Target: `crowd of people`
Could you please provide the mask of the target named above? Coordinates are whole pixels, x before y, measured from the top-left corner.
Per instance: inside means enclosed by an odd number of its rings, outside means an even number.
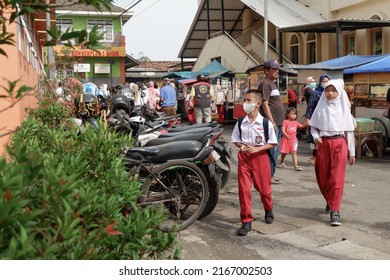
[[[298,144],[297,133],[299,129],[307,128],[307,139],[312,150],[312,155],[308,160],[314,167],[318,187],[325,200],[325,212],[330,214],[330,225],[335,226],[341,225],[340,207],[342,199],[347,161],[352,166],[355,161],[354,119],[351,112],[353,97],[353,88],[345,88],[344,83],[341,79],[332,79],[327,73],[320,76],[317,83],[315,77],[308,77],[300,97],[294,90],[288,90],[288,108],[286,113],[276,82],[280,65],[274,58],[264,62],[264,77],[260,82],[258,88],[247,90],[244,95],[243,106],[246,116],[239,120],[234,127],[231,140],[240,150],[238,154],[238,192],[240,207],[240,217],[242,225],[236,233],[240,236],[246,236],[253,226],[251,185],[259,192],[265,213],[264,219],[267,224],[273,224],[274,218],[272,195],[272,185],[283,183],[276,175],[276,167],[286,168],[285,159],[287,154],[291,154],[295,171],[301,171],[297,157]],[[153,80],[146,84],[126,83],[120,87],[128,89],[136,106],[148,104],[150,109],[164,112],[168,116],[177,114],[177,88],[170,79],[164,78],[159,88]],[[195,123],[211,122],[211,100],[214,95],[213,88],[200,73],[188,96],[189,119],[193,118]],[[98,87],[90,82],[70,79],[67,87],[71,90],[66,91],[63,84],[59,83],[56,92],[57,96],[66,100],[73,98],[74,88],[78,87],[84,92],[92,92],[97,95],[103,92],[108,96],[114,94],[116,89],[103,84]],[[301,102],[306,102],[305,122],[301,123],[297,121],[297,105]],[[390,93],[387,95],[390,109]]]
[[[135,106],[148,105],[151,110],[161,111],[166,113],[167,116],[176,115],[177,103],[179,91],[173,80],[166,78],[163,79],[159,88],[157,81],[150,81],[146,83],[140,82],[138,83],[128,82],[109,88],[107,84],[101,83],[99,86],[85,79],[68,78],[66,81],[59,81],[55,89],[57,99],[61,102],[73,102],[77,95],[81,93],[91,93],[98,99],[102,99],[104,100],[120,92],[133,101]]]
[[[335,226],[341,225],[340,207],[342,199],[347,162],[352,166],[355,162],[354,119],[351,112],[351,101],[354,93],[347,93],[342,79],[333,79],[327,74],[320,75],[318,85],[314,77],[308,77],[300,100],[295,92],[289,93],[289,106],[285,115],[279,90],[275,83],[280,65],[276,60],[272,59],[264,61],[264,77],[257,90],[252,89],[245,93],[243,108],[246,113],[245,117],[237,122],[233,130],[231,140],[240,150],[238,154],[238,191],[240,207],[240,217],[242,224],[236,235],[245,236],[250,232],[254,218],[252,214],[252,198],[251,185],[259,192],[265,213],[264,219],[267,224],[272,224],[275,218],[273,210],[272,195],[272,184],[281,184],[280,179],[275,176],[275,166],[286,168],[284,161],[287,154],[291,153],[295,171],[303,170],[298,164],[297,155],[298,140],[296,134],[298,129],[308,127],[308,141],[312,144],[313,152],[309,162],[314,165],[315,175],[319,189],[325,200],[324,211],[330,215],[330,225]],[[298,123],[296,104],[304,100],[307,104],[304,123]],[[279,165],[276,165],[280,151],[281,156]]]

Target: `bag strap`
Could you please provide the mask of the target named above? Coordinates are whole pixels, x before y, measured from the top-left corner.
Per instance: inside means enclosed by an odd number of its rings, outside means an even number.
[[[263,117],[263,125],[264,133],[265,143],[267,143],[269,139],[269,121],[267,118]],[[240,117],[238,120],[239,135],[241,140],[242,140],[242,138],[241,133],[242,135],[241,125],[243,121],[244,117]],[[269,155],[270,160],[275,167],[276,165],[275,161],[271,153],[271,149],[268,149],[267,151],[268,157]]]
[[[269,138],[269,122],[267,118],[263,117],[263,126],[265,139],[265,143],[267,143]]]
[[[263,117],[263,127],[264,131],[265,141],[267,144],[269,137],[269,122],[267,118]],[[241,125],[243,121],[244,117],[240,117],[238,120],[239,135],[241,140],[242,140],[242,138],[241,133],[242,135]]]
[[[239,132],[240,140],[242,140],[242,138],[241,133],[242,135],[241,125],[243,121],[244,117],[240,117],[238,120],[238,124]]]

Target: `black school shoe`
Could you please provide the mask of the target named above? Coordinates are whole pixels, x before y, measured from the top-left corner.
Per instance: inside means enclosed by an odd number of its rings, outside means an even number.
[[[272,210],[270,211],[265,211],[265,222],[268,224],[272,224],[274,220],[274,216]]]
[[[246,222],[248,223],[242,223],[242,225],[237,231],[237,235],[240,236],[246,236],[251,230],[251,224],[253,223],[249,222]]]
[[[330,224],[333,226],[340,226],[341,224],[341,217],[339,212],[331,212],[330,215],[330,220],[331,218]]]

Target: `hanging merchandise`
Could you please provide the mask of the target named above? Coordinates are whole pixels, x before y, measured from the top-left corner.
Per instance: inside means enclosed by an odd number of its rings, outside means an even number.
[[[217,90],[216,95],[216,104],[223,104],[223,103],[225,100],[225,96],[224,91],[220,90]]]
[[[212,99],[210,103],[211,111],[212,114],[216,114],[218,113],[216,104],[215,100]]]

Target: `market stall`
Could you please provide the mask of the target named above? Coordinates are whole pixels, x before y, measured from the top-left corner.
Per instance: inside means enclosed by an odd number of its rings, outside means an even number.
[[[234,104],[238,104],[242,99],[244,92],[249,88],[249,75],[246,73],[232,73],[215,59],[212,62],[201,69],[192,73],[192,78],[178,80],[182,87],[182,91],[188,101],[191,88],[196,81],[196,76],[199,74],[203,74],[212,87],[215,94],[211,102],[212,119],[221,123],[225,123],[236,120],[233,113],[234,109]],[[189,109],[187,103],[187,114]],[[190,115],[188,119],[193,119]]]
[[[390,87],[390,55],[386,55],[377,60],[355,68],[344,70],[344,76],[345,84],[351,84],[354,89],[354,94],[353,105],[355,114],[355,118],[370,118],[374,120],[373,131],[382,131],[383,137],[383,147],[385,148],[390,145],[390,123],[389,119],[382,116],[387,106],[386,101],[386,94]]]
[[[261,81],[264,77],[263,65],[258,65],[258,66],[248,69],[247,82],[248,87],[241,93],[240,99],[236,100],[233,105],[233,118],[236,119],[246,114],[243,109],[242,98],[244,92],[248,89],[257,89]],[[279,78],[277,82],[278,86],[280,90],[281,99],[285,107],[287,108],[288,104],[287,88],[290,88],[298,92],[298,88],[296,82],[296,72],[290,70],[286,67],[279,67]]]

